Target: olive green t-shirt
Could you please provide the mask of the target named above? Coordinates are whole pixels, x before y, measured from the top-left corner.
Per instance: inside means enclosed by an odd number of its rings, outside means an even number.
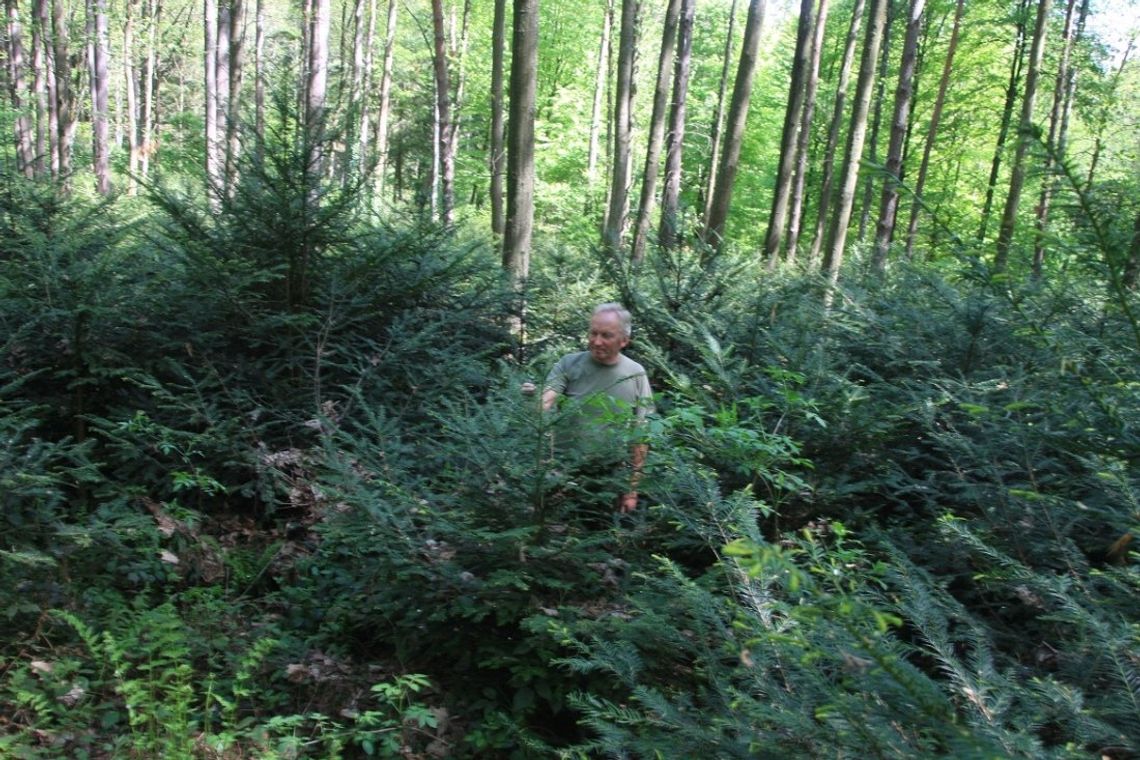
[[[651,388],[644,366],[622,354],[617,364],[605,365],[596,362],[588,351],[563,356],[551,370],[545,382],[545,388],[556,392],[568,400],[562,404],[563,410],[570,412],[573,418],[565,421],[570,427],[577,428],[574,435],[580,443],[587,444],[582,438],[597,439],[605,435],[620,432],[630,433],[633,426],[654,411]]]

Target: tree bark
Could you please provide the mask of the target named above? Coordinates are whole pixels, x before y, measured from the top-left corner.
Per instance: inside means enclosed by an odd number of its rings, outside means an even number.
[[[1030,0],[1019,0],[1014,49],[1011,61],[1010,72],[997,139],[991,164],[991,168],[977,236],[978,243],[984,243],[991,213],[1006,142],[1010,125],[1024,61],[1026,34],[1026,19]]]
[[[136,178],[139,172],[140,153],[137,93],[139,89],[134,62],[134,15],[136,0],[125,0],[122,46],[123,67],[126,108],[127,133],[129,152],[127,186],[127,195],[136,194]]]
[[[510,74],[510,99],[507,144],[508,151],[507,174],[507,212],[503,243],[503,266],[516,289],[521,289],[528,279],[534,216],[534,130],[538,41],[538,0],[514,0],[513,13],[512,56]]]
[[[793,171],[796,156],[795,149],[805,96],[805,79],[810,65],[813,18],[813,0],[801,0],[794,55],[783,124],[777,173],[768,227],[764,242],[763,251],[770,269],[775,267],[781,247],[791,191]]]
[[[1045,254],[1045,235],[1048,224],[1050,207],[1057,179],[1054,175],[1055,165],[1063,161],[1062,124],[1068,109],[1071,52],[1076,40],[1074,17],[1076,10],[1076,0],[1068,0],[1062,38],[1063,42],[1057,69],[1049,120],[1049,131],[1046,144],[1044,176],[1035,213],[1035,238],[1032,271],[1035,279],[1040,279],[1043,273]]]
[[[504,159],[504,64],[506,43],[505,32],[506,0],[494,0],[494,11],[492,31],[492,62],[490,104],[491,116],[489,162],[490,183],[489,192],[491,204],[491,227],[493,235],[500,236],[504,233],[503,181]]]
[[[706,220],[710,217],[712,200],[715,194],[721,137],[725,114],[725,105],[733,42],[737,0],[731,0],[728,23],[715,111],[710,134],[710,152],[707,171],[707,179],[704,195],[702,219]]]
[[[240,154],[240,100],[244,76],[245,4],[242,0],[231,0],[229,11],[229,35],[225,43],[229,49],[228,68],[226,120],[225,175],[227,188],[232,194],[237,178],[237,160]]]
[[[76,126],[75,91],[72,85],[71,62],[68,53],[69,39],[64,0],[54,0],[52,20],[54,51],[54,70],[58,132],[56,138],[57,159],[60,177],[66,187],[72,170],[72,151]]]
[[[35,119],[33,173],[38,177],[46,176],[48,172],[47,158],[50,151],[48,144],[48,74],[46,49],[48,44],[47,33],[49,26],[45,0],[33,0],[32,51],[32,62],[33,80],[32,89],[35,105]]]
[[[795,176],[793,184],[786,243],[787,261],[792,264],[798,256],[798,245],[803,217],[804,192],[809,163],[809,145],[814,116],[819,79],[819,72],[829,7],[828,0],[819,0],[817,16],[814,24],[810,66],[805,94],[805,98],[796,146]]]
[[[1031,46],[1029,67],[1027,74],[1019,126],[1019,133],[1012,167],[1009,192],[1007,196],[995,251],[994,270],[1002,273],[1007,267],[1026,172],[1025,159],[1029,145],[1035,138],[1032,121],[1036,94],[1048,24],[1050,0],[1039,0],[1037,18]]]
[[[671,109],[666,150],[665,176],[662,194],[661,216],[658,235],[659,243],[663,248],[674,248],[680,245],[681,239],[680,228],[678,223],[682,168],[682,156],[686,125],[686,109],[688,82],[690,77],[693,29],[695,10],[695,0],[683,0],[679,27]]]
[[[93,166],[95,175],[97,192],[105,196],[110,194],[112,189],[110,175],[108,129],[109,103],[108,24],[106,9],[106,0],[88,0],[89,27],[92,37],[89,45],[92,107]]]
[[[256,0],[255,21],[254,58],[254,125],[256,160],[259,164],[264,159],[266,90],[265,74],[265,43],[266,35],[265,0]]]
[[[217,87],[218,37],[218,17],[217,0],[204,0],[204,88],[203,92],[205,113],[205,162],[207,178],[213,194],[221,189],[222,168],[218,148],[218,120],[219,116]]]
[[[148,26],[148,38],[143,77],[140,160],[139,168],[140,174],[144,179],[148,177],[151,158],[157,149],[157,136],[155,132],[158,73],[158,31],[161,20],[162,6],[160,0],[151,0],[149,13],[147,14]]]
[[[631,163],[632,102],[634,90],[634,61],[636,50],[636,31],[639,0],[622,0],[622,14],[614,107],[613,126],[614,134],[610,194],[606,217],[603,224],[602,244],[605,249],[614,253],[620,250],[628,213]]]
[[[908,129],[913,97],[918,41],[926,0],[911,0],[909,9],[897,87],[895,92],[894,107],[888,146],[872,262],[873,269],[880,273],[885,272],[890,243],[894,232],[900,193],[899,189],[904,177],[903,149]]]
[[[740,156],[743,134],[749,106],[764,13],[764,0],[750,0],[744,33],[744,38],[726,124],[727,130],[725,134],[714,195],[710,199],[708,216],[705,221],[703,240],[708,245],[720,248],[723,243],[724,233]]]
[[[672,74],[674,66],[674,51],[677,39],[677,29],[680,12],[681,0],[668,0],[665,12],[652,110],[649,128],[649,135],[632,247],[632,260],[638,263],[644,259],[651,213],[656,191],[656,184]]]
[[[27,90],[23,44],[23,26],[16,0],[6,0],[8,43],[8,79],[10,99],[15,116],[14,125],[16,145],[16,169],[30,179],[34,175],[34,146],[32,133],[33,125],[26,108]]]
[[[953,68],[953,62],[956,54],[965,4],[965,0],[957,0],[953,25],[936,98],[928,128],[919,169],[914,188],[914,202],[912,203],[905,244],[905,255],[907,259],[913,258],[913,249],[919,218],[924,202],[923,194],[931,155],[938,131]]]
[[[436,100],[438,157],[440,166],[439,180],[440,188],[440,221],[446,226],[451,226],[454,203],[454,163],[451,149],[450,104],[450,88],[445,31],[442,4],[442,0],[432,0],[432,12],[434,39],[433,52],[433,65]]]
[[[866,132],[870,101],[875,81],[876,67],[884,30],[888,0],[873,0],[869,10],[868,22],[847,143],[839,187],[838,204],[830,224],[830,230],[823,265],[829,284],[827,300],[829,305],[833,289],[837,283],[854,203],[854,197],[859,176],[859,169]]]
[[[597,181],[597,166],[600,150],[600,138],[608,77],[608,70],[614,0],[607,0],[604,14],[601,39],[595,72],[595,80],[586,176],[588,185],[592,190]]]
[[[883,106],[886,98],[886,84],[890,74],[890,66],[891,39],[894,17],[895,0],[888,0],[883,37],[880,47],[880,58],[876,87],[877,91],[872,101],[873,112],[869,138],[869,154],[868,163],[877,169],[880,165],[878,148]],[[879,171],[863,174],[862,195],[857,239],[862,242],[865,238],[866,230],[869,220],[876,176]]]
[[[374,139],[376,162],[374,171],[376,195],[382,198],[386,174],[389,146],[389,126],[391,106],[391,86],[394,57],[395,34],[397,23],[397,0],[389,0],[388,5],[384,54],[381,77],[375,139]]]
[[[854,6],[845,44],[825,152],[819,202],[815,228],[809,261],[809,266],[814,268],[819,261],[823,247],[825,227],[831,205],[835,155],[838,145],[838,139],[846,104],[846,97],[856,44],[858,40],[858,30],[864,7],[864,0],[856,0]]]

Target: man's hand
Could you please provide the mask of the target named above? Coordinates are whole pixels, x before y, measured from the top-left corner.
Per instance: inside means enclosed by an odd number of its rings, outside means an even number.
[[[532,382],[523,382],[520,386],[519,391],[524,395],[532,395],[537,391],[536,385]]]
[[[629,492],[622,495],[621,500],[620,509],[621,513],[630,513],[636,510],[638,503],[638,492]]]

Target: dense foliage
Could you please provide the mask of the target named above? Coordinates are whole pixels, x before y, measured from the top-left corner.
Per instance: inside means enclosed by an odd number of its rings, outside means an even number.
[[[1069,188],[1065,207],[1071,229],[1042,278],[992,274],[961,240],[934,264],[899,265],[880,278],[853,255],[838,295],[811,275],[772,272],[729,251],[655,250],[641,268],[567,245],[538,258],[523,307],[501,280],[497,258],[480,239],[411,218],[375,218],[352,187],[321,190],[304,150],[283,137],[251,153],[235,192],[214,209],[188,189],[152,187],[147,202],[90,203],[5,174],[0,193],[0,411],[1,587],[0,752],[17,757],[323,757],[770,756],[1126,757],[1140,751],[1136,557],[1140,391],[1136,296],[1124,279],[1135,200]],[[562,420],[517,391],[577,344],[590,306],[617,297],[635,312],[634,355],[649,367],[659,394],[639,511],[612,513],[622,476],[595,476],[550,446]]]

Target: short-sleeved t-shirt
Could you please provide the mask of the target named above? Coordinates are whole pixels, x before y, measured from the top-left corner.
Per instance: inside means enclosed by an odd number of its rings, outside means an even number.
[[[588,351],[584,351],[563,356],[551,370],[545,382],[545,387],[569,398],[581,405],[583,413],[591,417],[601,417],[607,413],[614,414],[630,413],[638,420],[643,420],[646,415],[653,412],[652,391],[644,366],[622,354],[615,365],[606,365],[596,362]]]

